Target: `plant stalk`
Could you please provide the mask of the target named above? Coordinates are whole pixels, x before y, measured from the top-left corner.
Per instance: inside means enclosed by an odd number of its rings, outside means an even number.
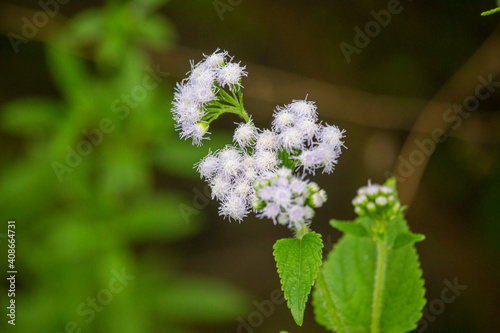
[[[376,241],[377,245],[377,264],[375,276],[375,284],[373,298],[372,308],[372,312],[371,333],[379,333],[380,329],[380,319],[382,307],[383,287],[385,280],[385,276],[387,256],[387,249],[383,241],[379,240]]]

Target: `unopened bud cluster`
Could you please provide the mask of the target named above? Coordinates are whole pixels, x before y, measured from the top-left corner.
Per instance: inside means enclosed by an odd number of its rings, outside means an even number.
[[[327,199],[326,192],[320,189],[316,183],[300,179],[293,175],[290,169],[283,167],[274,173],[262,180],[255,183],[256,196],[257,198],[253,203],[254,209],[258,211],[257,217],[272,219],[275,224],[277,223],[291,227],[295,227],[300,230],[304,223],[310,223],[315,213],[313,208],[321,207]]]
[[[393,190],[390,186],[376,184],[372,184],[369,181],[368,186],[362,187],[357,191],[357,196],[352,201],[355,212],[360,216],[367,216],[375,220],[390,220],[400,211],[400,204]]]

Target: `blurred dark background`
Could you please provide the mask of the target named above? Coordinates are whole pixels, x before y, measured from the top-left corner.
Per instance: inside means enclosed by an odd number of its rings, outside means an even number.
[[[458,123],[444,120],[453,104],[462,105],[485,77],[500,81],[500,38],[498,14],[481,18],[480,12],[496,7],[494,1],[401,1],[390,21],[347,61],[339,44],[355,45],[356,30],[375,20],[371,11],[385,10],[396,1],[166,1],[156,0],[112,1],[0,1],[0,125],[0,217],[0,247],[6,258],[6,220],[16,220],[17,262],[17,325],[8,329],[24,332],[165,332],[324,332],[314,321],[312,309],[309,303],[303,327],[296,326],[285,304],[278,304],[257,326],[249,324],[259,311],[255,303],[263,303],[279,285],[271,248],[277,239],[290,236],[289,230],[251,216],[240,224],[221,219],[217,214],[218,204],[207,197],[204,184],[191,167],[211,148],[216,149],[229,141],[235,120],[228,115],[215,124],[211,142],[198,149],[178,139],[169,110],[175,83],[185,77],[191,59],[197,62],[220,47],[247,66],[248,78],[243,79],[245,107],[260,127],[269,127],[274,107],[307,97],[318,104],[319,118],[346,130],[346,148],[334,173],[312,177],[329,193],[328,205],[320,209],[311,227],[322,234],[328,250],[341,235],[327,225],[330,218],[353,219],[351,200],[368,179],[380,183],[393,173],[400,178],[398,183],[411,229],[428,237],[418,245],[427,292],[427,332],[500,332],[500,244],[500,96],[498,84],[490,84],[491,94]],[[431,156],[414,144],[430,138],[434,129],[447,130]],[[440,302],[447,281],[467,286],[452,303]],[[133,277],[119,292],[110,291],[110,281],[123,269]],[[417,148],[425,161],[414,163],[412,172],[400,172]],[[74,159],[68,167],[68,154],[80,148],[87,152]],[[2,306],[5,310],[8,284],[1,284]],[[88,304],[88,298],[97,298],[97,309]],[[40,4],[57,3],[47,11]],[[27,22],[39,24],[30,32]],[[0,327],[7,330],[5,315]]]

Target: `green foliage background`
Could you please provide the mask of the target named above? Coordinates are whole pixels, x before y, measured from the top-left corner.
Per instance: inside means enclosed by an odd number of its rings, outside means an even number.
[[[105,7],[85,11],[74,17],[66,29],[44,48],[47,65],[60,96],[53,98],[38,96],[15,99],[1,107],[3,136],[15,139],[16,152],[4,163],[0,179],[2,218],[16,220],[18,273],[16,298],[17,316],[15,332],[190,332],[197,326],[212,326],[230,321],[247,308],[243,292],[220,281],[199,275],[178,273],[175,265],[181,258],[174,250],[158,251],[158,246],[178,242],[200,231],[201,222],[196,214],[186,215],[180,207],[193,208],[189,196],[169,187],[157,188],[155,181],[159,173],[166,176],[177,174],[176,170],[188,169],[204,153],[194,149],[175,149],[180,143],[169,113],[173,88],[167,73],[150,64],[144,46],[163,50],[173,42],[174,32],[169,22],[154,12],[163,1],[136,0],[128,2],[109,1]],[[7,254],[6,239],[2,239],[2,252]],[[2,297],[2,309],[7,306],[6,297]],[[0,327],[7,328],[6,320],[1,320]],[[123,282],[115,276],[128,276]],[[94,47],[93,53],[86,50],[88,46]],[[8,294],[2,284],[2,295]]]

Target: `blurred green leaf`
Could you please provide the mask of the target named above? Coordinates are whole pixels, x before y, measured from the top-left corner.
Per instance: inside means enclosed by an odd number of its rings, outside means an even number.
[[[60,48],[47,46],[46,49],[48,65],[54,81],[59,89],[68,98],[75,101],[76,103],[85,101],[88,96],[84,91],[84,87],[89,80],[89,74],[87,73],[87,69],[82,60],[75,56]]]
[[[240,291],[225,284],[205,278],[193,277],[188,277],[184,276],[170,281],[166,281],[167,288],[156,291],[148,295],[153,303],[153,306],[161,317],[173,322],[188,322],[192,324],[210,324],[219,323],[228,320],[234,320],[237,316],[241,316],[248,310],[247,305],[248,304],[246,296]]]
[[[54,128],[61,120],[62,107],[60,103],[54,100],[34,97],[16,100],[2,107],[2,128],[9,132],[24,135],[28,137],[36,137],[44,134],[48,134],[50,130]]]
[[[332,219],[331,221],[330,219],[330,225],[346,234],[349,234],[356,237],[369,237],[370,233],[365,226],[361,222],[357,220],[353,221],[341,221]]]
[[[102,11],[97,9],[90,9],[76,15],[71,21],[65,33],[60,38],[61,43],[69,49],[75,50],[84,45],[91,42],[98,42],[102,35],[102,31],[104,23],[104,19]]]
[[[129,239],[145,241],[148,240],[169,240],[183,238],[193,234],[200,226],[199,220],[196,215],[192,216],[188,219],[182,213],[179,206],[186,201],[182,200],[172,194],[157,195],[130,206],[124,214],[122,218],[124,227],[128,235]]]
[[[147,19],[141,27],[138,33],[139,33],[138,39],[144,44],[148,46],[151,46],[157,49],[161,49],[170,44],[174,42],[174,29],[170,22],[161,16],[155,15]]]

